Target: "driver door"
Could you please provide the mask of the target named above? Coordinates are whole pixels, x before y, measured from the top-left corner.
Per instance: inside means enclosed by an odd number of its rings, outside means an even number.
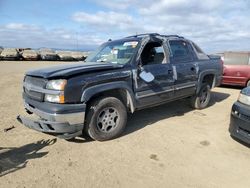
[[[140,108],[164,102],[173,99],[174,89],[173,69],[168,59],[168,53],[164,44],[164,42],[159,39],[155,40],[150,40],[144,47],[141,52],[139,62],[141,66],[136,72],[135,86],[136,96],[139,103],[138,106]],[[152,82],[148,82],[139,75],[143,72],[147,74],[152,74],[154,78]]]

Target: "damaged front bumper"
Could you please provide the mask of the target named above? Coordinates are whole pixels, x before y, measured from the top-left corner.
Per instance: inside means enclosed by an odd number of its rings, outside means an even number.
[[[39,102],[26,98],[24,104],[26,110],[28,114],[35,114],[39,118],[33,119],[29,117],[19,115],[17,118],[18,121],[27,127],[35,130],[41,132],[51,134],[64,139],[69,139],[73,138],[82,134],[84,124],[85,112],[86,104],[61,104],[43,103]]]
[[[229,130],[230,134],[234,137],[244,142],[249,145],[250,143],[250,107],[246,105],[242,104],[238,102],[235,102],[233,105],[231,114],[231,118]]]

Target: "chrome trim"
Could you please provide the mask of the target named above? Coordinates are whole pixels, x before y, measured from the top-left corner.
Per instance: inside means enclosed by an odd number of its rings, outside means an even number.
[[[135,107],[131,96],[129,92],[128,91],[127,89],[126,92],[127,96],[126,94],[127,98],[127,103],[128,101],[127,106],[130,106],[130,109],[132,113],[135,111]]]
[[[199,72],[199,64],[197,63],[195,63],[195,66],[196,74],[200,73]]]
[[[137,94],[137,97],[138,99],[151,96],[156,95],[157,95],[169,92],[174,91],[174,89],[167,89],[169,90],[165,90],[160,92],[151,93],[144,95],[138,96]]]
[[[172,67],[173,69],[173,79],[176,80],[178,79],[178,74],[177,73],[176,66],[173,65]]]
[[[197,84],[192,84],[190,85],[182,86],[180,87],[176,87],[176,90],[185,89],[191,87],[193,87]]]
[[[23,85],[27,90],[32,91],[33,91],[45,94],[59,95],[63,95],[65,93],[62,91],[52,90],[46,89],[39,87],[33,85],[28,83],[24,82]]]
[[[162,91],[158,92],[154,92],[144,95],[143,95],[138,96],[137,94],[137,97],[138,99],[151,96],[156,95],[157,95],[169,92],[176,90],[185,89],[190,87],[194,87],[197,85],[195,84],[189,84],[191,85],[187,85],[173,88],[174,89],[169,89]]]
[[[139,71],[137,69],[133,69],[132,72],[132,77],[134,81],[135,85],[135,88],[138,88],[138,84],[137,79],[138,75],[137,71]]]
[[[29,111],[42,118],[43,119],[50,121],[60,122],[63,123],[67,122],[71,125],[79,124],[83,124],[85,119],[85,112],[70,113],[66,114],[61,114],[53,113],[55,114],[49,113],[47,113],[38,109],[32,107],[26,103],[24,103],[25,108]]]

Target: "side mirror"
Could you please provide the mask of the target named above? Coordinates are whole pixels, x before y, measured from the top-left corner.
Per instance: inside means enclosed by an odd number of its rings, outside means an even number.
[[[153,74],[149,72],[146,72],[144,69],[139,75],[141,79],[148,83],[153,81],[155,78]]]

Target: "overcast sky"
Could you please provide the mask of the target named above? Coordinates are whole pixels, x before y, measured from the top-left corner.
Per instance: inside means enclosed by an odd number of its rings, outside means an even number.
[[[194,41],[200,45],[205,51],[209,53],[227,50],[250,50],[250,0],[157,0],[110,0],[106,1],[90,0],[21,0],[0,0],[0,46],[11,47],[34,47],[32,48],[46,47],[70,49],[74,49],[78,48],[91,50],[101,43],[106,41],[110,38],[115,39],[136,33],[153,32],[157,32],[163,34],[176,34],[181,35]]]

